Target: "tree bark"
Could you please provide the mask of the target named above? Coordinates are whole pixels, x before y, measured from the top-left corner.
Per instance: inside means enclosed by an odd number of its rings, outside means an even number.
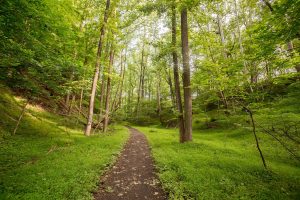
[[[114,58],[114,53],[113,46],[111,46],[110,55],[110,59],[108,67],[108,76],[107,81],[106,96],[105,107],[105,111],[103,127],[103,132],[106,132],[107,130],[109,119],[110,103],[110,99],[111,83],[111,69],[113,64]]]
[[[161,85],[161,78],[162,77],[158,76],[157,92],[157,113],[161,123],[162,125],[161,112],[162,111],[161,104],[161,93],[160,89]]]
[[[167,77],[167,82],[169,86],[170,94],[171,99],[173,108],[176,108],[176,102],[174,93],[173,88],[173,84],[171,75],[169,67],[168,68],[166,71]]]
[[[176,27],[177,29],[176,10],[176,6],[175,1],[173,1],[172,8],[172,46],[173,50],[172,54],[173,60],[173,67],[174,79],[175,91],[178,114],[178,122],[180,137],[180,142],[184,142],[184,133],[185,131],[184,126],[183,109],[181,95],[180,87],[179,72],[178,56],[176,48],[177,46],[177,32]]]
[[[138,92],[137,103],[136,112],[136,116],[138,116],[139,112],[140,101],[143,91],[142,93],[143,81],[144,61],[145,48],[145,44],[143,44],[142,50],[140,71],[139,81]]]
[[[188,18],[187,8],[183,8],[181,12],[181,34],[182,48],[183,68],[183,77],[184,97],[184,108],[185,114],[184,112],[185,132],[184,137],[182,142],[192,141],[192,104],[191,87],[190,74],[189,53],[188,32]]]
[[[90,136],[91,128],[92,128],[94,109],[94,104],[96,92],[97,84],[99,76],[100,66],[100,62],[102,50],[103,41],[104,37],[106,24],[108,19],[109,13],[110,4],[110,0],[107,0],[106,3],[106,7],[104,15],[104,19],[103,24],[101,28],[100,34],[100,38],[99,40],[97,54],[95,68],[95,72],[91,89],[91,93],[89,105],[88,116],[87,125],[85,130],[85,134],[86,136]]]
[[[79,108],[78,113],[81,114],[82,110],[82,105],[84,94],[84,88],[82,85],[80,95],[79,105]],[[87,68],[88,61],[88,57],[86,56],[84,60],[84,64],[83,64],[85,67],[84,71],[83,80],[85,79],[86,73],[88,66]],[[87,44],[86,47],[87,49]]]
[[[219,13],[217,13],[217,20],[218,30],[220,37],[221,44],[223,48],[223,55],[226,60],[227,56],[227,55],[225,47],[225,38],[223,30],[222,23]],[[220,11],[220,7],[218,3],[217,5],[217,8],[218,12]]]
[[[125,74],[126,70],[125,66],[126,67],[127,52],[125,49],[124,61],[122,73],[121,82],[121,86],[120,90],[119,97],[117,105],[119,108],[122,104],[122,99],[124,87]]]

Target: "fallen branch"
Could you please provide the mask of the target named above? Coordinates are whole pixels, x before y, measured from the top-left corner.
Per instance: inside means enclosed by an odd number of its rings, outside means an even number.
[[[12,134],[13,135],[15,135],[21,121],[23,117],[26,110],[27,105],[28,105],[30,100],[28,99],[26,103],[24,105],[22,109],[22,111],[19,117],[15,128]]]
[[[263,164],[266,170],[267,168],[267,166],[262,152],[260,148],[259,142],[257,137],[256,130],[255,122],[253,116],[253,114],[251,110],[244,106],[243,109],[248,113],[250,117],[252,122],[253,132],[255,138],[256,144],[256,146],[260,154],[260,156],[262,160]]]

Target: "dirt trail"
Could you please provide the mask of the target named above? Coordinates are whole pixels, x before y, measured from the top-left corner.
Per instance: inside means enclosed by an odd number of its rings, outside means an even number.
[[[95,200],[141,200],[145,199],[150,200],[163,200],[167,199],[165,192],[162,189],[155,173],[155,169],[152,157],[151,158],[149,146],[146,137],[142,133],[135,129],[129,128],[131,135],[129,139],[115,165],[102,177],[99,189],[94,195]]]

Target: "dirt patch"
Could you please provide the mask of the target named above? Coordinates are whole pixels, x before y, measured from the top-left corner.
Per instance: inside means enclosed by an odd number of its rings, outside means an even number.
[[[153,199],[164,200],[168,198],[165,193],[161,187],[159,180],[155,173],[155,168],[153,160],[151,156],[149,146],[146,137],[142,133],[135,129],[129,127],[131,135],[121,154],[116,163],[101,179],[99,190],[93,195],[96,200],[141,200],[145,199],[149,200]]]

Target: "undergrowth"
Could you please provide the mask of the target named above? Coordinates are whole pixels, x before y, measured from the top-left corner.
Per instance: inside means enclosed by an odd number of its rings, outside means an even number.
[[[21,111],[21,107],[23,103],[21,98],[15,98],[9,91],[2,87],[0,95],[0,114],[1,118],[0,129],[1,133],[0,146],[0,199],[92,199],[92,192],[96,190],[99,177],[104,171],[114,160],[120,151],[128,136],[128,130],[121,126],[114,126],[109,133],[96,135],[91,137],[85,137],[82,130],[77,124],[76,120],[74,120],[52,114],[37,106],[32,105],[28,106],[26,113],[15,136],[10,136],[15,126],[17,118]]]

